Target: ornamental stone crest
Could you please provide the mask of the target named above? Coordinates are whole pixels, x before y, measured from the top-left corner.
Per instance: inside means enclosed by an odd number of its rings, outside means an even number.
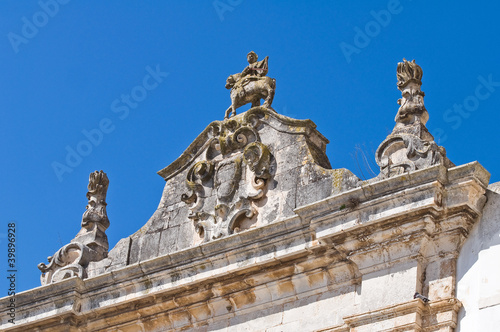
[[[101,170],[90,174],[87,194],[88,204],[82,217],[81,230],[70,243],[64,246],[53,255],[48,257],[49,264],[41,263],[37,265],[42,273],[41,278],[42,285],[48,284],[66,279],[75,276],[82,278],[86,278],[86,268],[90,262],[94,262],[99,261],[107,257],[108,251],[108,240],[105,231],[109,226],[109,222],[106,210],[106,197],[109,181],[106,174]]]
[[[231,105],[226,111],[225,116],[226,119],[236,115],[236,109],[246,104],[251,103],[253,107],[260,106],[260,99],[265,99],[263,107],[273,110],[271,106],[275,94],[276,80],[266,76],[268,71],[268,56],[258,62],[258,57],[256,53],[252,51],[247,54],[247,60],[249,64],[241,73],[231,75],[227,78],[225,88],[230,89]]]
[[[453,163],[446,157],[446,152],[445,148],[437,145],[433,137],[429,132],[425,125],[429,117],[428,113],[424,105],[424,93],[421,89],[423,72],[420,66],[413,61],[408,61],[404,58],[402,63],[398,63],[397,70],[397,84],[398,88],[402,93],[402,98],[397,101],[400,107],[395,118],[396,124],[391,134],[381,143],[376,152],[376,161],[380,168],[381,172],[380,177],[385,178],[401,174],[405,172],[421,169],[438,164],[442,164],[446,167],[452,167]]]
[[[254,226],[259,209],[257,202],[265,196],[268,182],[272,175],[270,171],[272,155],[268,147],[261,142],[253,117],[244,117],[237,120],[227,120],[223,122],[215,122],[210,125],[211,137],[203,159],[191,166],[187,173],[186,182],[188,192],[182,195],[181,200],[189,206],[189,217],[194,223],[202,242],[207,242]]]

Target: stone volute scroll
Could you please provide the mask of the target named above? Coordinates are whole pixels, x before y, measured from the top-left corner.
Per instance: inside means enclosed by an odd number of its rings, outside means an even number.
[[[397,67],[397,85],[402,94],[402,98],[397,101],[400,106],[395,118],[396,124],[391,134],[381,143],[376,152],[376,161],[380,168],[380,174],[378,178],[385,178],[395,176],[407,172],[425,168],[437,164],[441,164],[448,168],[455,165],[446,157],[446,148],[437,145],[433,137],[425,126],[429,116],[424,104],[424,93],[421,89],[423,72],[420,66],[413,61],[404,60]]]
[[[252,51],[247,54],[247,60],[249,64],[241,73],[231,75],[227,78],[225,88],[230,89],[231,105],[226,111],[225,116],[226,119],[236,115],[236,109],[249,103],[254,107],[260,106],[260,100],[264,99],[263,107],[267,108],[274,111],[271,107],[275,92],[276,80],[266,76],[268,71],[268,56],[258,62],[258,57],[256,53]]]
[[[52,256],[48,257],[49,264],[41,263],[37,266],[42,273],[41,278],[42,285],[46,285],[75,276],[83,279],[87,276],[86,269],[89,263],[99,261],[107,257],[108,253],[108,240],[105,232],[109,225],[106,209],[106,197],[109,181],[106,174],[102,170],[90,173],[87,196],[88,202],[85,213],[82,215],[81,230],[70,243],[62,247]]]

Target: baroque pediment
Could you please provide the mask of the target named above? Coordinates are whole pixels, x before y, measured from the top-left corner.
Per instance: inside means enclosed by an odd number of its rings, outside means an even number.
[[[279,131],[293,135],[305,134],[309,136],[314,149],[317,149],[324,154],[326,150],[326,146],[329,142],[325,137],[316,130],[316,125],[310,120],[300,120],[281,115],[264,107],[255,107],[242,114],[223,121],[214,121],[208,125],[205,129],[173,163],[158,172],[167,181],[190,166],[201,156],[208,160],[212,160],[218,156],[224,157],[236,150],[240,149],[249,142],[260,141],[259,133],[258,132],[259,128],[266,125],[274,128]],[[320,162],[325,166],[330,168],[328,160],[325,158]]]
[[[199,237],[198,242],[206,242],[254,227],[258,224],[260,210],[266,210],[267,194],[269,190],[276,190],[275,174],[279,173],[276,153],[280,148],[280,143],[288,142],[288,147],[292,147],[302,141],[301,147],[297,146],[295,151],[304,150],[305,154],[304,161],[311,160],[321,167],[330,168],[325,152],[328,140],[316,131],[314,123],[309,120],[297,120],[286,117],[264,107],[255,107],[244,113],[223,121],[214,121],[202,132],[181,156],[169,166],[158,172],[166,181],[184,181],[185,189],[180,198],[188,210],[187,218],[191,220]]]

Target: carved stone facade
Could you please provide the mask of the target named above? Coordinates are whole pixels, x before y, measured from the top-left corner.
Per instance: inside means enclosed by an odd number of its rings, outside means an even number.
[[[488,224],[495,235],[500,235],[500,227],[492,228],[500,206],[500,199],[493,197],[493,187],[488,187],[489,173],[477,162],[456,166],[447,159],[444,148],[437,146],[425,126],[428,116],[420,89],[422,70],[414,61],[398,64],[398,86],[403,95],[393,131],[377,150],[376,159],[381,168],[380,176],[363,182],[346,169],[332,169],[325,153],[328,141],[316,129],[313,121],[290,119],[262,105],[222,121],[214,121],[200,134],[179,158],[158,173],[166,182],[159,206],[149,221],[136,233],[122,240],[107,254],[104,231],[109,224],[105,212],[105,195],[108,183],[104,173],[93,173],[89,187],[89,205],[82,222],[82,230],[70,244],[60,249],[48,266],[42,265],[42,287],[18,294],[17,325],[7,326],[6,331],[330,331],[454,331],[457,326],[474,326],[464,313],[464,307],[478,317],[483,317],[464,290],[475,278],[470,275],[459,280],[468,270],[462,246],[474,246],[478,227]],[[490,297],[484,308],[500,307],[500,297]],[[494,291],[500,292],[500,281]]]

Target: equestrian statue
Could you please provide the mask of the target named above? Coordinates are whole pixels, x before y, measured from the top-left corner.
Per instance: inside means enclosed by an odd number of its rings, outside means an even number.
[[[225,112],[225,119],[236,115],[236,109],[251,102],[252,107],[260,106],[260,99],[264,99],[263,106],[274,111],[271,107],[275,92],[276,80],[266,76],[268,69],[268,59],[267,55],[262,61],[257,61],[258,57],[256,53],[252,51],[247,55],[247,60],[249,64],[241,73],[231,75],[227,78],[225,88],[230,89],[231,105]]]

